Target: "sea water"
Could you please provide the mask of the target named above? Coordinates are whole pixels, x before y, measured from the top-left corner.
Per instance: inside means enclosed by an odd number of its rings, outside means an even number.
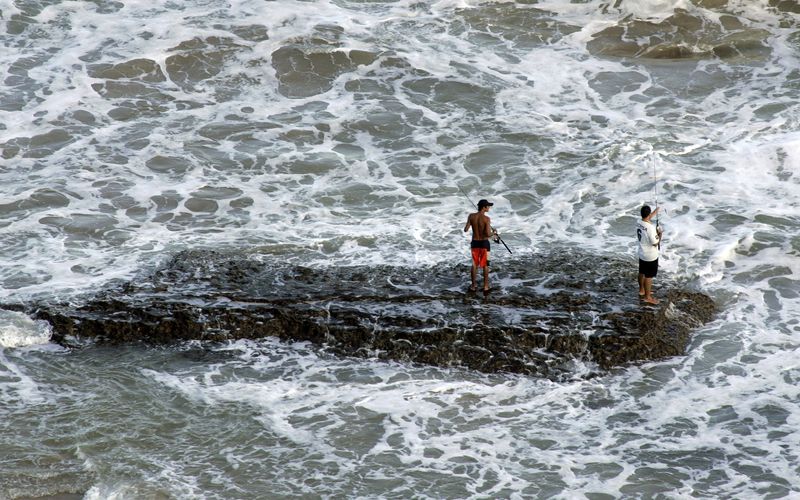
[[[386,264],[413,268],[445,263],[461,270],[470,257],[463,225],[472,206],[463,194],[495,202],[489,215],[515,254],[493,249],[494,279],[502,281],[503,260],[572,249],[635,259],[634,224],[641,204],[658,205],[665,232],[660,275],[712,294],[722,311],[714,322],[696,331],[686,356],[614,370],[602,376],[562,382],[375,361],[336,358],[312,346],[267,340],[204,345],[63,348],[49,343],[50,326],[16,312],[0,313],[0,498],[591,498],[788,498],[800,496],[800,280],[800,106],[800,8],[792,1],[762,0],[318,1],[4,1],[0,2],[0,301],[18,306],[41,300],[79,303],[83,294],[153,269],[175,252],[186,248],[235,249],[256,258],[314,266]]]

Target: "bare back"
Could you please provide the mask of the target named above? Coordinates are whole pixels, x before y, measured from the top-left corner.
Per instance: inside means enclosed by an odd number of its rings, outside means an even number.
[[[464,229],[465,233],[468,229],[472,229],[472,240],[489,240],[492,236],[492,231],[490,218],[481,211],[470,214]]]

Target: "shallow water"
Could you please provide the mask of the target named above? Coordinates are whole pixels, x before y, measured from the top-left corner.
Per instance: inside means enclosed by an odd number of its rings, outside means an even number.
[[[338,358],[307,346],[265,340],[227,345],[62,349],[47,343],[48,327],[11,312],[0,318],[0,498],[76,494],[89,498],[380,497],[780,498],[800,495],[799,423],[800,225],[798,214],[800,43],[797,6],[782,1],[664,1],[412,2],[193,0],[186,2],[0,2],[0,69],[0,297],[4,303],[81,299],[81,294],[152,269],[174,252],[188,248],[240,249],[254,257],[308,265],[462,266],[469,256],[462,227],[471,206],[459,190],[495,202],[490,215],[514,254],[492,249],[500,281],[503,261],[561,247],[634,258],[633,223],[643,202],[663,206],[663,275],[709,292],[724,309],[716,321],[698,330],[686,357],[617,370],[601,378],[563,382]]]

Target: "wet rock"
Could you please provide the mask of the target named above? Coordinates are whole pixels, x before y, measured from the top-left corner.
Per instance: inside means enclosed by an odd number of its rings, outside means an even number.
[[[482,3],[474,7],[455,10],[458,21],[450,28],[455,32],[477,40],[483,46],[490,44],[511,44],[520,50],[529,50],[549,44],[554,44],[566,36],[579,31],[581,27],[560,22],[548,11],[535,8],[535,2],[498,3]],[[498,56],[504,51],[497,51]]]
[[[271,55],[271,61],[279,82],[279,93],[290,98],[301,98],[313,96],[330,90],[335,80],[342,75],[355,71],[358,67],[372,64],[378,59],[378,53],[362,50],[347,48],[342,40],[345,31],[342,27],[335,25],[317,25],[310,36],[290,40],[288,44],[277,49]]]
[[[780,12],[791,13],[800,13],[800,4],[795,0],[769,0],[769,6],[777,8]]]
[[[114,65],[110,64],[93,64],[88,67],[89,75],[93,78],[112,80],[138,80],[138,81],[155,83],[167,81],[162,71],[160,66],[153,60],[141,58],[132,60]]]
[[[716,19],[702,18],[681,9],[675,9],[675,14],[659,22],[627,17],[618,24],[600,31],[586,46],[593,55],[616,57],[650,59],[708,59],[712,58],[729,59],[733,58],[756,59],[763,59],[769,56],[770,50],[766,42],[771,33],[761,29],[752,29],[732,15],[723,15]]]
[[[241,52],[246,52],[250,49],[237,43],[232,39],[212,36],[204,39],[198,38],[185,41],[169,51],[176,52],[165,59],[165,67],[171,81],[186,90],[192,90],[196,84],[216,76],[221,72],[227,62]]]
[[[372,266],[320,269],[269,263],[263,255],[226,254],[207,251],[188,251],[177,254],[156,272],[86,298],[82,305],[41,303],[28,307],[28,314],[52,323],[54,341],[68,346],[82,339],[113,343],[128,342],[168,343],[192,339],[216,341],[272,336],[288,340],[313,342],[341,355],[406,361],[442,366],[462,366],[485,372],[511,372],[560,378],[577,359],[602,371],[618,365],[684,354],[692,330],[712,319],[716,306],[708,296],[659,278],[660,307],[641,306],[636,296],[635,261],[581,255],[566,251],[517,259],[495,270],[498,288],[487,295],[466,292],[468,268],[441,265],[419,270]]]
[[[273,64],[279,81],[279,91],[284,95],[291,98],[297,98],[308,97],[326,92],[332,88],[333,81],[342,74],[353,71],[359,66],[371,64],[377,58],[376,54],[359,50],[352,50],[290,46],[278,49],[272,55]]]

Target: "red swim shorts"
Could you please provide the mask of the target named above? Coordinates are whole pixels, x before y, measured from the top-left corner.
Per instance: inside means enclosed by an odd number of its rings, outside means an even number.
[[[473,263],[477,268],[483,268],[488,266],[488,260],[489,250],[485,248],[471,248]]]

